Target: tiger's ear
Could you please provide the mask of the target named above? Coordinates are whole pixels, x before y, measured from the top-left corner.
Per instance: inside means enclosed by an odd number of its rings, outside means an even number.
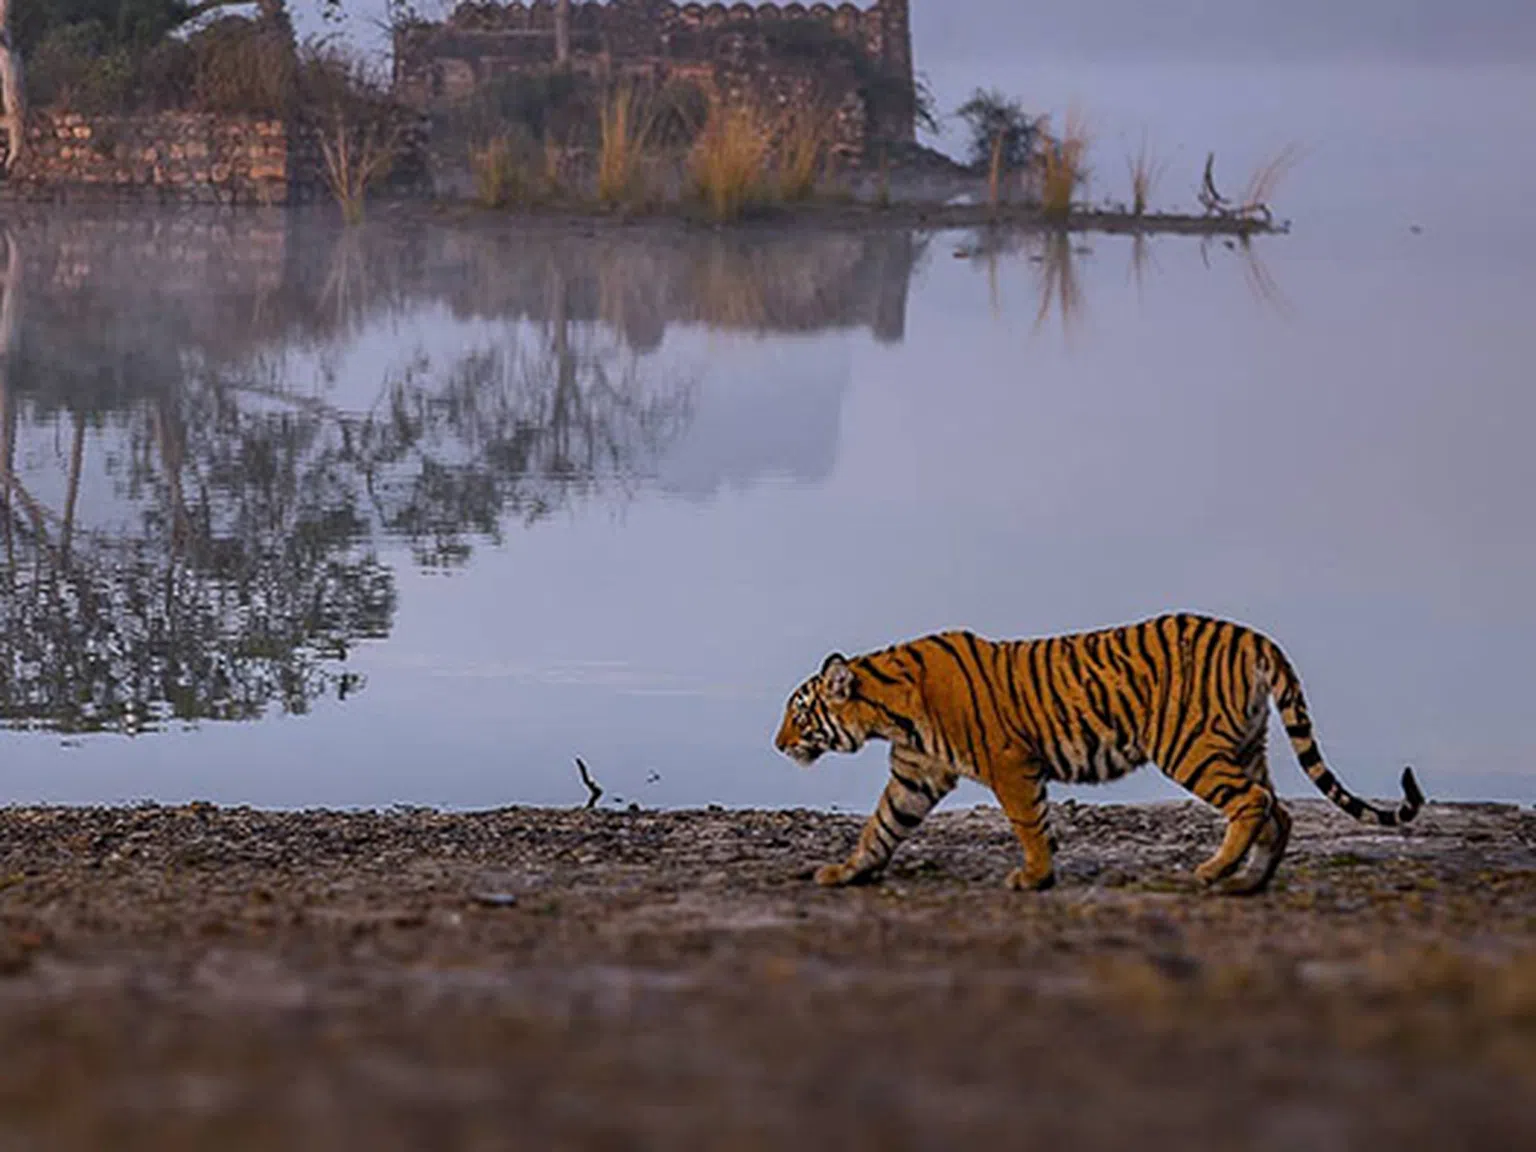
[[[855,683],[854,674],[845,657],[840,653],[834,652],[826,658],[822,667],[821,678],[824,690],[828,698],[834,702],[845,702],[854,695]]]

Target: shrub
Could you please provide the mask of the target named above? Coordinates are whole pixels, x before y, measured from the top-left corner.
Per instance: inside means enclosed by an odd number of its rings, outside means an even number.
[[[282,115],[287,109],[294,90],[296,63],[294,47],[285,31],[272,25],[228,16],[187,38],[193,61],[192,104],[200,110],[216,112],[239,112],[263,115]]]
[[[65,108],[84,113],[116,112],[132,102],[135,80],[134,60],[126,48],[112,46],[104,27],[94,20],[58,26],[46,34],[31,55],[25,77],[30,102],[39,106]]]

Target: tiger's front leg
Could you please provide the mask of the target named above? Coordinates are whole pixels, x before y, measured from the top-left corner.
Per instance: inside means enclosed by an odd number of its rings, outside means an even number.
[[[914,765],[903,762],[893,748],[890,777],[874,812],[865,824],[855,848],[845,862],[821,866],[815,873],[815,882],[822,886],[842,886],[874,879],[881,873],[900,844],[922,821],[928,813],[956,785],[954,776],[935,777]]]
[[[1007,759],[994,767],[989,783],[1007,816],[1024,853],[1024,866],[1011,871],[1005,880],[1009,888],[1021,891],[1042,891],[1051,888],[1055,882],[1053,863],[1054,838],[1049,828],[1048,805],[1043,766],[1031,756]]]

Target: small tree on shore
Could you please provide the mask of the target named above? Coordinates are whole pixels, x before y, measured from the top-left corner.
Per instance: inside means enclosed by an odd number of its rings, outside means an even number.
[[[977,89],[966,103],[960,106],[956,113],[967,125],[970,132],[969,159],[974,168],[983,169],[996,162],[1007,170],[1016,170],[1028,164],[1039,142],[1042,120],[1027,114],[1018,102],[1007,98],[1000,91]]]
[[[299,101],[313,122],[322,163],[323,176],[348,225],[360,223],[369,188],[387,176],[400,155],[405,135],[404,123],[378,75],[362,59],[339,50],[308,46],[299,68]]]

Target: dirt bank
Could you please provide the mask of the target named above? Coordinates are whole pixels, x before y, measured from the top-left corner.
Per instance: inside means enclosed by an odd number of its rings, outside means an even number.
[[[1195,894],[1187,872],[1214,844],[1215,822],[1192,806],[1059,807],[1061,885],[1048,895],[1012,895],[1000,886],[1013,857],[1007,829],[993,810],[939,813],[903,851],[884,885],[821,892],[806,881],[810,865],[838,856],[858,830],[856,818],[804,812],[273,813],[209,808],[0,809],[0,1148],[685,1147],[755,1148],[1170,1147],[1186,1148],[1536,1147],[1536,810],[1435,804],[1406,834],[1371,834],[1316,803],[1300,803],[1291,853],[1272,895],[1248,901]]]

